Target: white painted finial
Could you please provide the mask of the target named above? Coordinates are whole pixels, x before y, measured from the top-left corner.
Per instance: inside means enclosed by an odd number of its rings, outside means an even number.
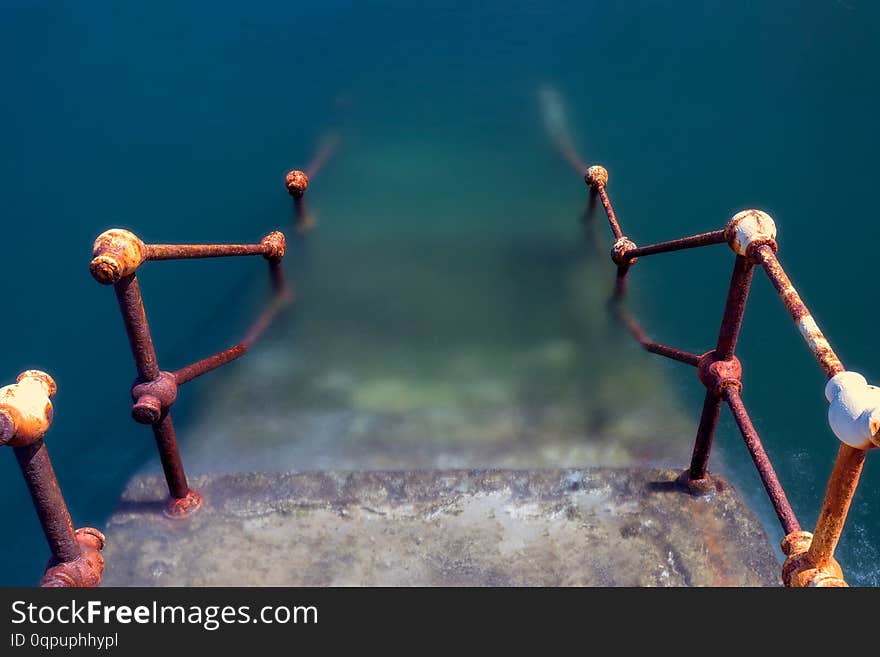
[[[729,222],[725,230],[725,236],[731,248],[738,254],[747,257],[750,245],[757,243],[761,244],[774,243],[777,233],[774,221],[767,213],[759,210],[750,209],[737,213]]]
[[[828,413],[829,423],[834,433],[843,443],[858,449],[866,449],[872,446],[880,446],[880,392],[880,388],[868,384],[863,376],[855,372],[846,371],[833,376],[826,384],[825,395],[830,404]]]

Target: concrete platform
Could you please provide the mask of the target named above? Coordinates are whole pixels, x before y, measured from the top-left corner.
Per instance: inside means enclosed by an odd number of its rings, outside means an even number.
[[[519,470],[232,474],[195,477],[193,483],[206,497],[206,506],[189,520],[169,520],[160,513],[165,492],[163,480],[149,476],[133,480],[107,527],[105,586],[777,586],[780,564],[756,516],[726,483],[713,497],[692,497],[674,488],[675,471],[601,468],[527,471]]]

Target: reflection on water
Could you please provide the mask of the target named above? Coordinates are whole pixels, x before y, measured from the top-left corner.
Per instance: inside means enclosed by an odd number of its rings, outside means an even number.
[[[253,7],[180,3],[139,7],[99,2],[60,8],[22,1],[3,4],[0,42],[11,100],[0,108],[8,134],[0,158],[6,280],[15,281],[15,321],[3,322],[2,381],[31,366],[46,369],[59,381],[55,423],[47,439],[76,522],[101,527],[126,481],[153,456],[150,433],[130,421],[127,389],[133,373],[112,295],[87,276],[88,250],[93,237],[114,224],[132,229],[150,242],[248,241],[291,222],[292,209],[281,182],[286,169],[306,166],[331,133],[341,136],[307,192],[318,227],[309,243],[292,249],[288,264],[300,296],[294,310],[246,360],[182,393],[176,412],[192,468],[577,464],[686,460],[701,393],[691,374],[641,355],[605,318],[603,306],[611,266],[585,240],[580,222],[587,192],[572,167],[599,160],[609,168],[617,209],[636,242],[646,243],[718,227],[742,207],[760,206],[777,218],[783,263],[848,366],[878,380],[874,310],[862,302],[873,262],[854,260],[826,274],[812,234],[828,212],[815,187],[831,163],[842,178],[834,213],[852,229],[825,235],[827,253],[850,253],[852,235],[870,234],[878,145],[875,124],[878,7],[873,3],[517,3],[425,6],[390,1],[352,7],[331,1],[307,8],[274,1]],[[812,525],[837,445],[827,428],[821,376],[766,282],[756,282],[741,344],[746,400],[802,523]],[[158,264],[142,276],[161,361],[170,369],[222,348],[243,328],[264,290],[263,273],[242,262]],[[730,260],[714,251],[641,263],[633,281],[636,302],[653,337],[695,352],[707,349],[717,330]],[[0,553],[0,583],[36,582],[44,557],[42,538],[9,453],[0,462],[5,498],[0,520],[14,530]],[[880,544],[875,495],[880,469],[870,462],[840,554],[852,583],[878,583],[874,544]],[[719,435],[719,460],[778,537],[763,492],[731,423]],[[195,302],[191,282],[201,275],[212,282]]]

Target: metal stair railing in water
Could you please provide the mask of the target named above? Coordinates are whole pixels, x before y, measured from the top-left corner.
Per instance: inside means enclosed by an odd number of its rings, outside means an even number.
[[[845,369],[786,274],[777,257],[776,227],[770,216],[758,210],[746,210],[735,215],[723,229],[660,243],[639,247],[623,233],[607,191],[608,173],[601,165],[587,168],[585,178],[590,190],[590,207],[595,207],[597,199],[601,201],[614,236],[611,257],[618,269],[610,306],[645,350],[695,367],[706,392],[690,465],[679,477],[679,484],[694,494],[709,494],[715,489],[707,467],[722,404],[727,404],[741,433],[785,534],[781,547],[787,557],[781,573],[785,586],[847,586],[834,555],[868,450],[880,445],[880,388],[869,385],[863,376]],[[814,533],[802,530],[742,401],[742,369],[735,352],[755,266],[764,270],[828,379],[824,392],[829,403],[829,424],[841,443]],[[715,348],[700,356],[649,340],[640,325],[623,305],[629,272],[639,257],[723,243],[727,243],[736,255],[729,289]]]
[[[273,231],[257,244],[146,244],[133,233],[122,229],[111,229],[101,234],[95,241],[90,269],[93,276],[100,283],[113,286],[126,329],[138,376],[131,390],[133,400],[132,417],[136,422],[152,426],[170,497],[164,512],[170,517],[179,519],[197,511],[203,503],[201,495],[189,486],[180,454],[174,425],[170,411],[177,398],[178,387],[243,356],[267,329],[275,317],[294,298],[285,280],[282,262],[286,249],[285,235]],[[238,344],[173,372],[162,371],[158,363],[136,271],[146,262],[154,261],[244,256],[261,256],[267,260],[274,296],[268,307],[261,313]],[[285,187],[294,200],[294,222],[298,233],[304,237],[314,226],[314,219],[306,209],[304,195],[309,183],[309,174],[297,169],[286,173]],[[308,168],[312,177],[326,162],[338,146],[338,137],[333,136],[322,144]]]
[[[282,232],[272,232],[256,244],[216,244],[182,245],[146,244],[128,230],[112,229],[101,234],[94,243],[90,272],[99,283],[114,286],[139,377],[131,388],[133,401],[132,416],[137,422],[152,425],[170,494],[164,513],[172,518],[185,518],[200,508],[203,502],[201,495],[189,487],[180,454],[170,410],[176,400],[179,387],[244,355],[261,336],[281,310],[294,299],[281,266],[287,244]],[[137,270],[147,261],[225,257],[261,256],[268,261],[273,297],[237,345],[170,373],[160,370],[137,277]],[[0,388],[0,446],[12,446],[52,555],[39,585],[46,587],[87,587],[100,585],[104,569],[105,536],[94,528],[75,529],[43,439],[53,420],[52,398],[58,389],[54,380],[44,372],[29,370],[22,373],[15,384]],[[292,170],[286,175],[285,187],[294,200],[294,225],[303,238],[316,225],[313,216],[306,209],[304,195],[310,180],[326,163],[338,147],[339,137],[333,134],[324,141],[306,171]]]
[[[126,329],[138,376],[131,390],[133,401],[132,416],[135,421],[152,427],[170,495],[165,514],[171,517],[184,517],[200,508],[203,501],[201,495],[189,487],[179,450],[174,425],[170,411],[177,398],[178,387],[242,356],[260,336],[274,317],[292,298],[286,283],[281,263],[286,250],[285,236],[279,232],[270,233],[259,244],[209,245],[158,245],[146,244],[128,230],[112,229],[100,235],[95,242],[90,269],[93,276],[100,283],[113,286]],[[270,304],[239,343],[228,349],[173,372],[161,370],[152,338],[136,271],[147,261],[243,256],[263,256],[268,262],[274,296]]]

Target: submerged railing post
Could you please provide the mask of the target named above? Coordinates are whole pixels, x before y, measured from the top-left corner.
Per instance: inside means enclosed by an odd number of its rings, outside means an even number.
[[[280,309],[292,299],[280,264],[287,248],[284,236],[281,232],[270,233],[258,244],[224,245],[148,245],[131,232],[113,228],[99,236],[95,242],[90,270],[95,280],[106,285],[113,285],[129,341],[138,376],[131,390],[133,402],[132,418],[139,423],[150,425],[153,431],[170,496],[165,512],[169,517],[182,518],[198,510],[203,504],[202,496],[189,486],[179,450],[171,409],[177,398],[178,387],[242,356],[263,332]],[[224,351],[174,372],[160,370],[136,272],[144,262],[161,260],[228,257],[234,256],[263,256],[268,262],[274,296],[270,305],[260,316],[240,343]]]
[[[104,567],[104,561],[101,551],[106,543],[102,532],[92,528],[75,530],[44,442],[44,435],[51,425],[53,414],[51,399],[57,391],[55,381],[45,372],[30,370],[19,375],[17,383],[0,388],[0,445],[12,446],[52,555],[40,585],[46,587],[85,587],[96,586],[100,583]]]
[[[295,226],[298,233],[303,236],[309,233],[315,226],[315,221],[312,215],[307,211],[305,197],[305,193],[309,184],[309,177],[305,172],[298,170],[292,170],[286,174],[285,181],[285,187],[292,198],[294,203]]]
[[[697,367],[698,376],[706,391],[690,466],[678,479],[690,493],[705,494],[715,490],[707,468],[721,405],[727,402],[785,533],[781,548],[787,556],[782,575],[785,586],[846,586],[842,572],[834,555],[868,450],[880,444],[880,388],[868,385],[863,376],[845,369],[777,260],[776,225],[768,214],[754,209],[736,214],[723,229],[640,248],[624,234],[607,191],[608,171],[600,166],[590,166],[584,175],[592,199],[601,199],[614,239],[610,257],[618,268],[610,306],[642,346],[650,352]],[[755,265],[762,266],[829,381],[824,391],[829,402],[829,424],[841,443],[814,534],[802,531],[742,400],[742,367],[735,354]],[[699,356],[651,341],[623,305],[629,271],[639,257],[726,242],[737,253],[715,349]]]
[[[339,133],[333,132],[323,137],[317,149],[305,170],[294,169],[288,172],[285,177],[285,187],[293,200],[294,208],[294,224],[298,235],[305,238],[316,226],[317,222],[313,213],[309,211],[305,197],[305,193],[310,183],[314,178],[327,164],[339,147],[341,139]]]

